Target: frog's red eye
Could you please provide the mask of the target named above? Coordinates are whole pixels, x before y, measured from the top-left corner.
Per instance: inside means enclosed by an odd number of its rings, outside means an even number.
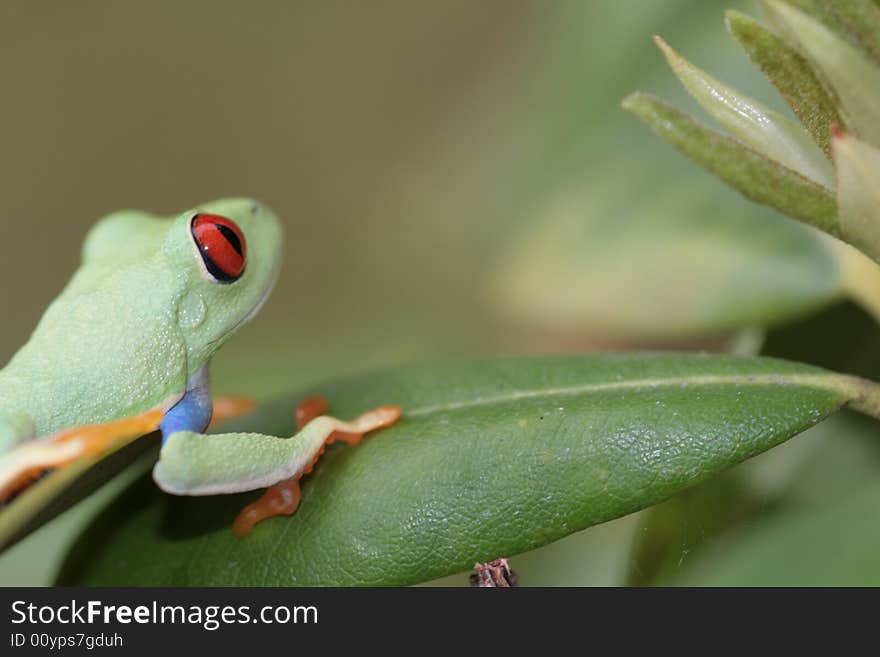
[[[206,268],[210,275],[219,283],[232,283],[244,273],[246,258],[246,240],[240,228],[230,219],[217,215],[200,213],[194,216],[191,223],[191,231]]]

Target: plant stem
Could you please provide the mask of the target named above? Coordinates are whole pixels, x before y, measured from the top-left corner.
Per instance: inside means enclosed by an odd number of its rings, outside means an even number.
[[[846,405],[853,409],[880,421],[880,384],[863,378],[843,375],[838,375],[839,380],[835,382],[837,388],[844,394],[850,398]]]

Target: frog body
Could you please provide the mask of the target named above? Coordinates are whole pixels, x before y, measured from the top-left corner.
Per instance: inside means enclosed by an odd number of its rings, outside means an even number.
[[[206,203],[168,218],[137,211],[120,211],[103,218],[91,229],[83,245],[80,267],[59,296],[49,306],[32,335],[0,373],[0,503],[7,503],[48,471],[54,471],[87,456],[102,458],[121,436],[137,436],[160,429],[164,443],[153,477],[161,489],[177,495],[205,495],[269,488],[262,499],[246,508],[234,525],[238,534],[248,533],[257,521],[279,514],[293,514],[299,503],[299,478],[311,469],[329,441],[357,442],[365,433],[393,424],[402,412],[395,406],[379,407],[347,423],[322,414],[327,404],[312,402],[307,413],[298,415],[300,432],[291,437],[236,433],[203,435],[215,413],[210,390],[209,361],[216,351],[262,307],[276,281],[281,264],[281,226],[273,212],[252,198],[229,198]],[[240,413],[248,404],[226,404],[227,414]]]
[[[29,438],[49,435],[76,426],[101,423],[159,408],[166,412],[182,399],[190,379],[207,365],[212,355],[256,310],[271,290],[281,263],[281,229],[275,214],[252,199],[236,198],[209,202],[168,219],[136,211],[119,211],[100,220],[85,239],[81,265],[61,294],[50,304],[28,342],[13,357],[0,374],[0,435],[6,439],[0,451]],[[193,218],[201,215],[227,217],[247,236],[248,264],[234,284],[219,284],[207,271],[192,232]]]

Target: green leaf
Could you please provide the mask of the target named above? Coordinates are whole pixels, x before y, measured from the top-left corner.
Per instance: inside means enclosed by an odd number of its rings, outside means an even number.
[[[773,15],[786,26],[806,56],[821,73],[824,81],[835,93],[839,103],[839,108],[848,128],[867,141],[880,146],[880,67],[864,57],[862,53],[815,19],[777,0],[765,0],[765,4]]]
[[[630,583],[641,585],[666,585],[688,578],[689,583],[700,584],[700,578],[687,575],[693,566],[703,577],[714,561],[750,560],[751,555],[735,550],[741,536],[751,534],[754,527],[769,528],[790,513],[800,514],[807,505],[812,509],[836,504],[875,479],[880,460],[880,444],[877,440],[877,425],[872,419],[849,412],[839,413],[784,444],[736,466],[727,472],[646,511],[630,574]],[[835,571],[834,558],[809,565],[812,576],[817,569]],[[846,533],[846,543],[859,542],[859,530],[855,528]],[[763,584],[775,581],[771,575],[764,579]]]
[[[675,574],[679,571],[685,558],[691,558],[705,549],[706,545],[731,528],[749,519],[761,504],[752,497],[737,468],[680,494],[646,511],[642,530],[639,534],[632,551],[632,561],[627,584],[633,586],[649,586]]]
[[[880,524],[871,521],[880,502],[880,482],[869,483],[843,500],[823,507],[803,509],[797,513],[771,515],[716,549],[678,577],[662,583],[669,585],[734,586],[880,586],[880,561],[876,558],[880,545]]]
[[[749,17],[739,12],[730,10],[726,15],[726,22],[729,32],[740,44],[755,64],[777,89],[823,151],[830,156],[830,125],[843,125],[832,99],[826,92],[805,58],[780,38]]]
[[[824,0],[781,0],[803,12],[820,20],[824,20],[825,12],[822,11],[821,5]],[[774,16],[771,14],[769,19],[773,20]]]
[[[832,2],[824,3],[823,7],[827,13],[833,16],[845,29],[847,34],[852,35],[852,41],[859,46],[874,59],[875,63],[880,63],[880,7],[876,4],[876,0],[847,0],[847,2]]]
[[[844,38],[851,44],[861,49],[880,64],[880,3],[876,0],[783,0],[788,4],[821,22]]]
[[[880,333],[877,329],[877,322],[863,310],[854,304],[847,302],[833,305],[821,312],[808,315],[797,321],[782,325],[769,331],[761,353],[769,356],[791,360],[807,360],[822,367],[875,380],[880,379]]]
[[[679,110],[648,94],[637,92],[623,100],[623,107],[638,116],[675,147],[752,200],[771,206],[782,212],[835,236],[839,235],[835,202],[829,190],[805,178],[796,172],[769,160],[760,154],[738,142],[704,126]]]
[[[689,187],[672,186],[643,199],[626,199],[628,188],[599,181],[595,188],[562,194],[511,237],[511,246],[496,267],[489,297],[505,315],[523,325],[563,339],[595,337],[617,340],[673,340],[728,333],[743,327],[772,325],[814,311],[842,295],[847,279],[840,261],[840,243],[815,230],[768,213],[750,213],[696,193]]]
[[[519,586],[603,586],[625,586],[629,562],[630,550],[638,532],[642,513],[636,513],[598,525],[559,540],[536,550],[516,556],[513,560],[513,566],[519,577]]]
[[[837,177],[837,198],[840,227],[843,238],[876,261],[880,261],[880,186],[880,150],[848,134],[842,132],[834,137],[833,146]]]
[[[707,111],[736,137],[752,149],[827,188],[833,185],[834,171],[830,161],[814,143],[802,126],[747,96],[722,83],[689,62],[673,49],[661,37],[655,37],[655,41],[665,56],[671,68],[688,91]]]
[[[156,445],[158,434],[153,435],[151,439],[138,434],[119,438],[111,449],[102,455],[82,458],[60,469],[51,472],[25,490],[10,503],[0,509],[0,553],[85,498],[142,455],[144,451]]]
[[[475,562],[516,554],[658,502],[795,435],[847,404],[876,415],[880,412],[880,392],[875,384],[804,365],[769,359],[667,354],[510,359],[407,370],[357,378],[310,391],[331,398],[334,413],[344,418],[383,402],[403,405],[403,421],[352,448],[332,449],[303,486],[303,505],[295,516],[264,521],[245,539],[236,539],[228,528],[238,509],[254,495],[178,499],[161,493],[145,478],[103,512],[78,541],[59,578],[63,584],[238,585],[298,585],[411,584],[466,570]],[[287,434],[291,429],[290,411],[297,396],[272,406],[236,428]]]

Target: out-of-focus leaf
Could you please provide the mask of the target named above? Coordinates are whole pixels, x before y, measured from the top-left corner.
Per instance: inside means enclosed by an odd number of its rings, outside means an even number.
[[[804,444],[813,443],[813,449],[807,451],[788,473],[783,473],[776,492],[787,509],[803,505],[824,506],[838,503],[862,487],[875,481],[880,463],[880,443],[877,439],[877,424],[861,415],[849,412],[842,412],[804,433]],[[786,443],[783,450],[799,444],[800,440]],[[761,473],[779,475],[779,467],[776,472]],[[771,451],[764,456],[773,456]]]
[[[814,310],[839,297],[844,285],[835,242],[816,231],[806,230],[798,223],[769,216],[743,215],[684,189],[673,189],[637,203],[622,201],[628,191],[616,186],[605,190],[605,197],[593,191],[572,193],[559,199],[516,235],[506,256],[497,266],[491,297],[501,310],[524,325],[562,336],[590,335],[608,338],[662,340],[721,334],[746,326],[774,324]]]
[[[830,161],[816,145],[802,126],[736,90],[722,83],[686,60],[660,37],[655,37],[655,41],[665,56],[671,68],[685,87],[704,109],[736,137],[752,149],[827,188],[832,188],[834,180],[834,170]]]
[[[824,13],[820,7],[824,0],[783,0],[806,14],[810,15],[820,20],[824,20]],[[771,21],[775,22],[774,17],[771,13],[770,17]]]
[[[871,379],[880,379],[880,333],[875,320],[855,304],[847,302],[836,304],[821,312],[774,328],[768,332],[762,351],[764,355],[794,360],[807,360],[819,366]]]
[[[101,486],[157,443],[158,434],[140,440],[141,433],[120,438],[104,455],[82,458],[60,469],[51,472],[29,487],[4,507],[0,507],[0,551],[4,550],[34,531],[80,501]]]
[[[514,558],[513,565],[519,575],[519,585],[524,586],[625,586],[632,546],[641,521],[640,512],[589,528],[536,550]]]
[[[759,505],[757,499],[750,495],[743,478],[735,472],[728,472],[685,492],[680,493],[671,499],[644,512],[642,525],[632,554],[627,584],[635,586],[651,585],[675,574],[686,560],[690,560],[718,535],[751,516]]]
[[[873,481],[840,502],[817,508],[806,508],[798,513],[768,514],[760,524],[756,523],[736,539],[724,543],[675,578],[664,584],[717,586],[880,586],[880,561],[876,558],[880,549],[880,523],[872,522],[880,501],[880,483]]]
[[[783,0],[805,13],[820,21],[855,46],[860,48],[880,64],[880,9],[878,0]]]
[[[724,546],[751,527],[761,525],[781,512],[816,503],[828,504],[844,498],[875,478],[880,459],[880,445],[876,438],[876,426],[872,420],[845,411],[806,431],[795,441],[790,441],[737,466],[731,470],[642,513],[643,522],[630,571],[630,583],[637,585],[661,585],[677,579],[694,563],[699,565],[703,555],[723,552]]]
[[[820,147],[830,158],[830,125],[843,125],[832,99],[824,89],[805,58],[780,38],[751,18],[739,12],[731,10],[726,15],[726,24],[731,34],[740,44],[755,64],[774,85]]]
[[[862,306],[865,311],[872,315],[875,323],[880,323],[880,267],[877,262],[858,249],[840,241],[838,261],[842,268],[843,286],[846,296]]]
[[[770,160],[740,143],[704,126],[683,112],[648,94],[637,92],[627,97],[622,105],[647,123],[664,139],[749,198],[777,209],[784,213],[814,226],[832,235],[839,235],[835,203],[830,191],[792,170]]]
[[[829,2],[823,3],[823,7],[827,13],[834,16],[839,23],[845,26],[847,33],[853,35],[855,41],[873,58],[875,62],[880,63],[880,7],[876,4],[876,0],[848,0],[844,2]]]
[[[798,438],[737,466],[732,470],[645,512],[652,530],[641,533],[643,542],[652,542],[659,552],[666,555],[666,568],[658,571],[654,578],[639,583],[661,585],[684,581],[699,585],[718,559],[725,564],[736,560],[736,551],[745,539],[768,530],[780,519],[792,514],[799,516],[805,511],[817,512],[834,507],[874,482],[880,461],[880,447],[874,422],[856,414],[843,412],[808,430]],[[821,563],[804,564],[814,577],[824,577],[834,583],[837,565],[832,557]],[[859,528],[853,528],[848,534],[848,541],[859,541]],[[751,552],[740,555],[745,560],[752,558]],[[666,533],[659,521],[666,518]],[[658,520],[652,515],[662,513]]]
[[[264,521],[245,539],[234,538],[228,525],[250,495],[174,499],[144,479],[103,513],[80,539],[61,576],[62,583],[184,585],[408,584],[466,570],[475,562],[517,554],[660,501],[797,434],[847,404],[880,415],[880,386],[802,364],[763,359],[675,354],[509,359],[402,371],[358,378],[312,391],[332,399],[335,413],[345,417],[382,403],[396,402],[404,406],[404,420],[353,448],[332,450],[303,487],[303,506],[295,516]],[[291,398],[249,419],[250,429],[289,434]]]
[[[832,88],[838,100],[840,112],[844,117],[848,128],[867,141],[880,146],[880,67],[868,59],[857,49],[839,37],[822,23],[778,0],[765,0],[765,4],[777,19],[785,24],[806,56],[821,73],[824,82]]]
[[[833,140],[834,161],[836,166],[837,182],[838,221],[843,238],[876,261],[880,261],[880,150],[846,133],[839,133]]]

